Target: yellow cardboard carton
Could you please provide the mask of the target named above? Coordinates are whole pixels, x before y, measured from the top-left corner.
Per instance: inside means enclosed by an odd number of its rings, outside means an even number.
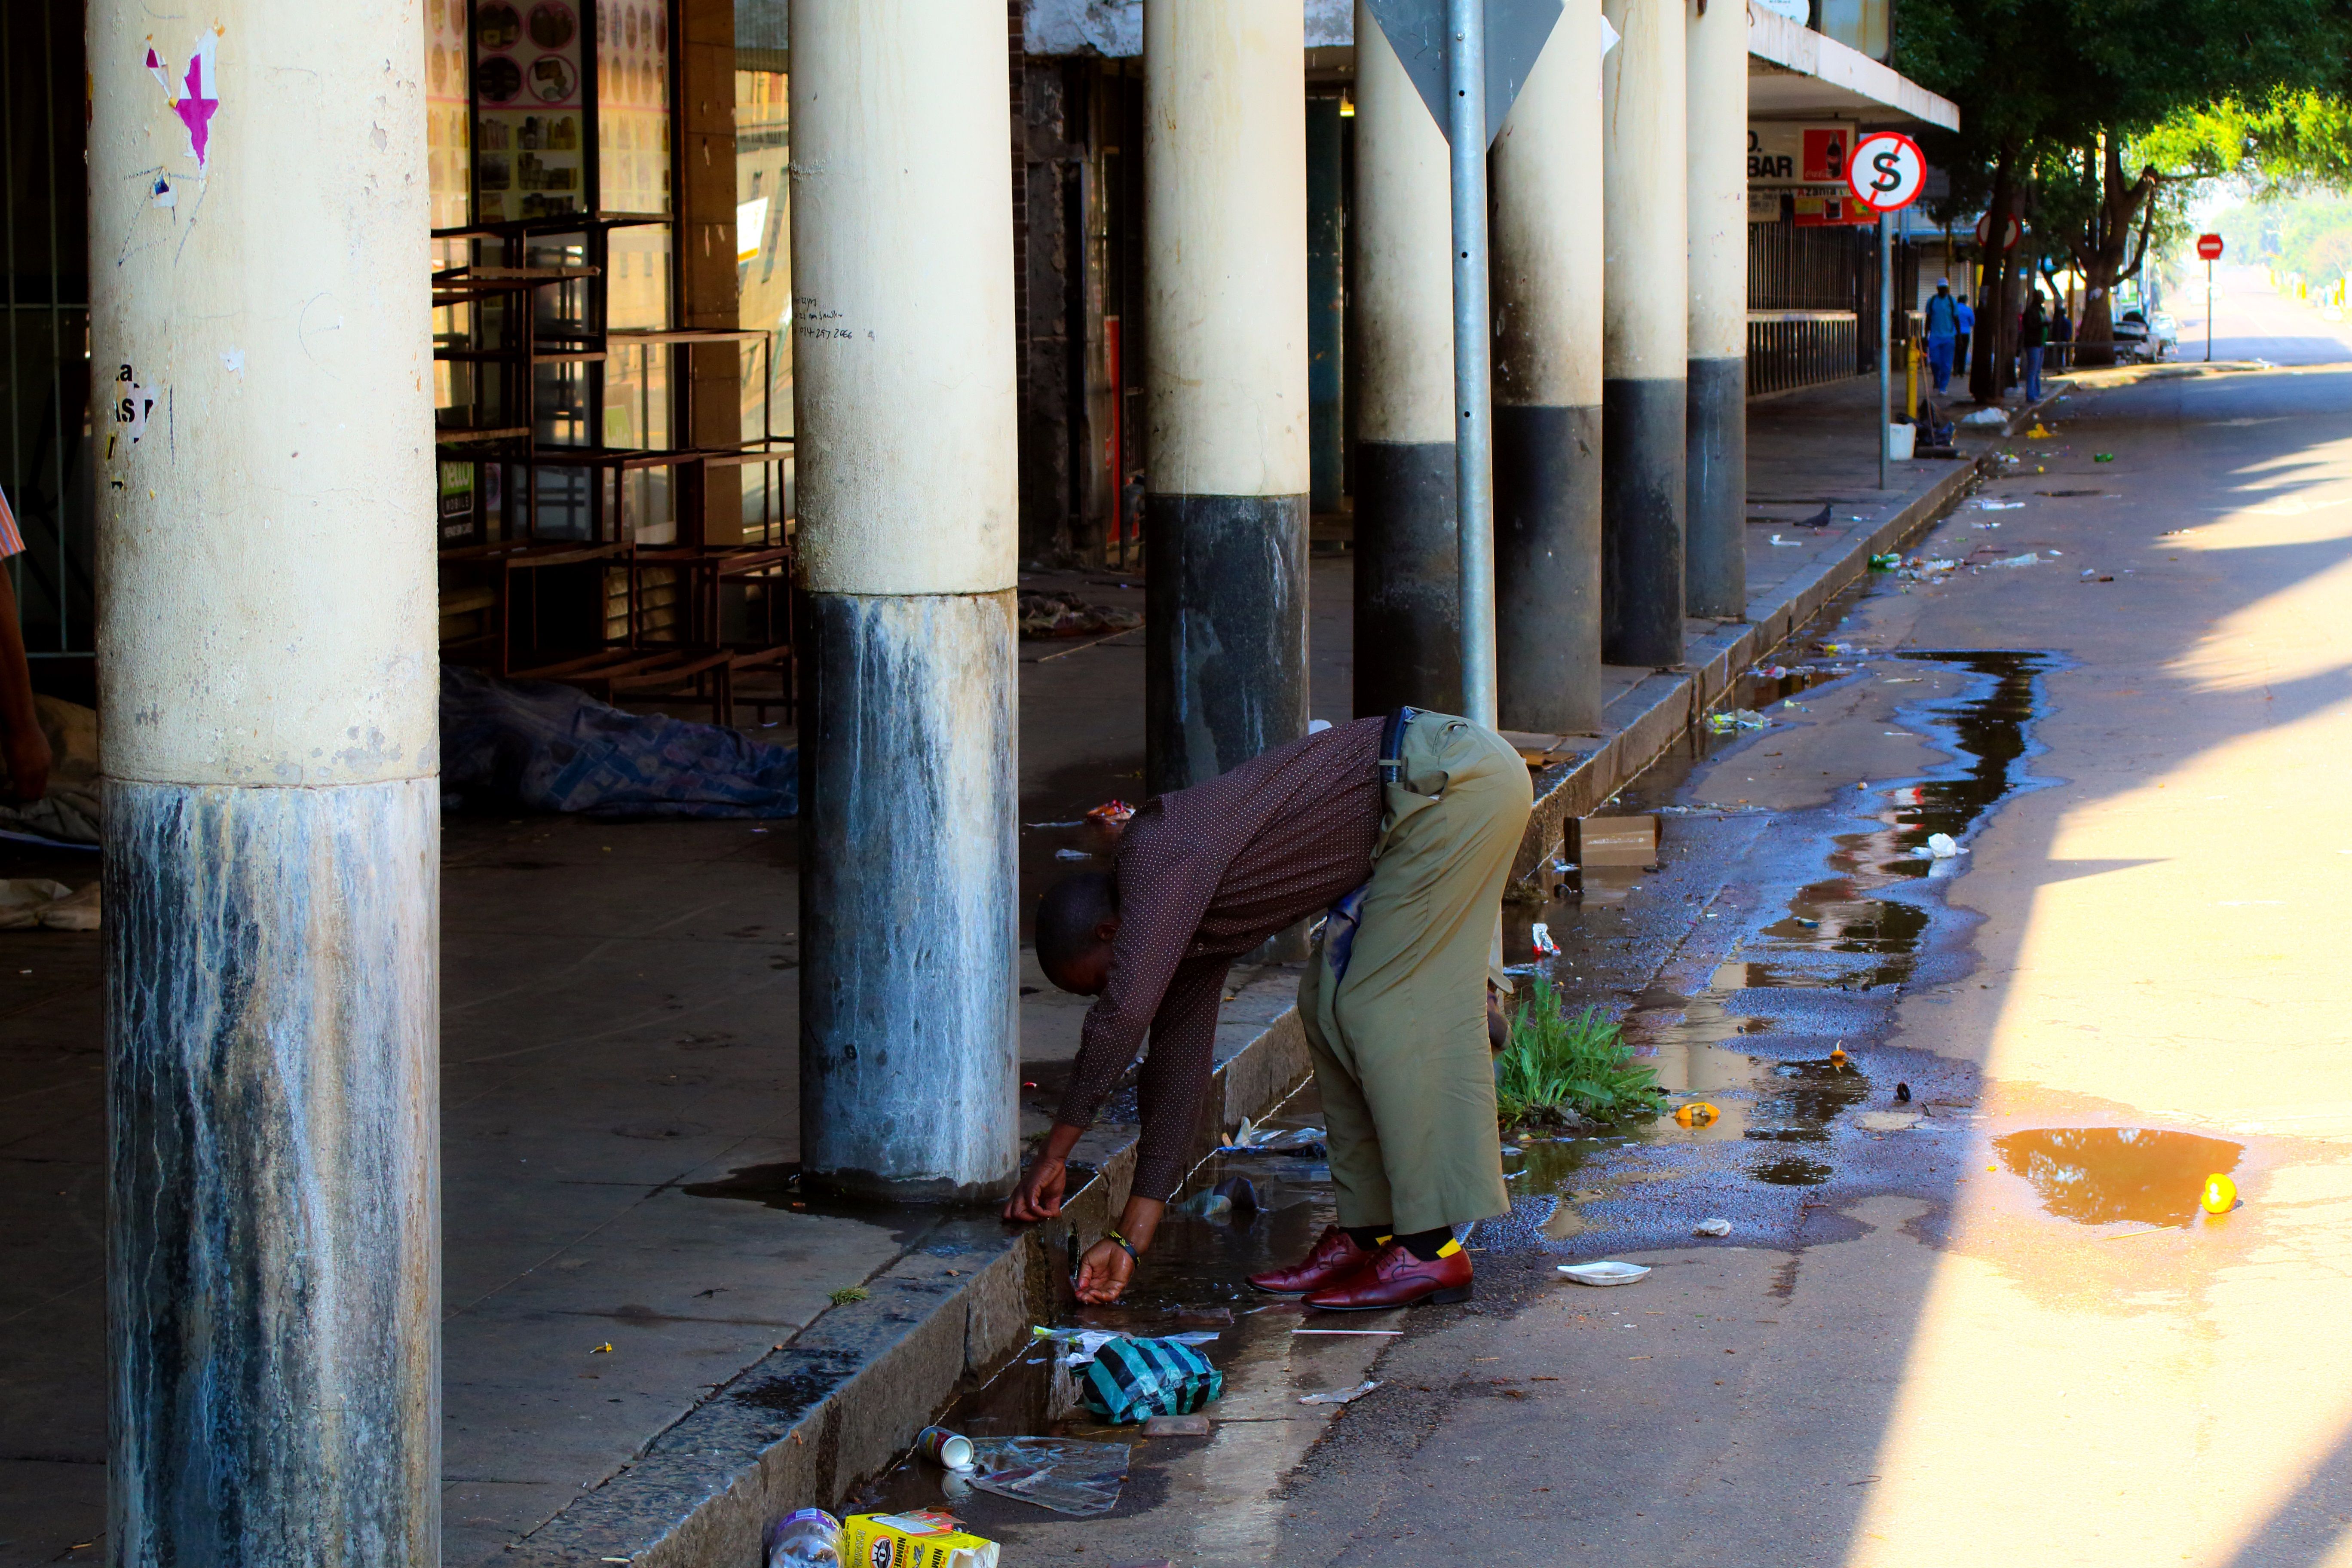
[[[853,1514],[843,1521],[839,1550],[843,1568],[998,1568],[999,1544],[962,1531],[955,1517],[936,1509],[892,1514]]]

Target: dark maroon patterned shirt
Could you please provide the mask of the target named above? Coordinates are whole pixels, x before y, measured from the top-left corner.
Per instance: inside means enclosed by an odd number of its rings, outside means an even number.
[[[1184,1176],[1202,1098],[1210,1080],[1218,1014],[1228,971],[1233,961],[1369,880],[1383,805],[1376,768],[1384,720],[1375,716],[1328,729],[1267,752],[1212,780],[1146,802],[1127,826],[1114,861],[1121,907],[1107,987],[1085,1018],[1080,1049],[1056,1121],[1087,1127],[1150,1033],[1150,1047],[1138,1079],[1143,1127],[1132,1191],[1164,1199]]]

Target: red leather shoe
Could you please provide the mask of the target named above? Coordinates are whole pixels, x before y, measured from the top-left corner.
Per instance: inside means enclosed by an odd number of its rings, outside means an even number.
[[[1458,1249],[1428,1262],[1416,1258],[1402,1244],[1391,1243],[1380,1251],[1370,1268],[1306,1297],[1306,1306],[1327,1310],[1368,1310],[1405,1307],[1423,1302],[1457,1303],[1472,1298],[1473,1271],[1467,1254]]]
[[[1328,1226],[1304,1260],[1293,1267],[1250,1275],[1247,1282],[1259,1290],[1280,1295],[1302,1295],[1335,1285],[1372,1265],[1379,1254],[1360,1247],[1337,1225]]]

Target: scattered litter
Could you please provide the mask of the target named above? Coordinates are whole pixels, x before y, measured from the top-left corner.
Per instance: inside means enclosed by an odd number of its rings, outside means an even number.
[[[1899,1081],[1895,1087],[1895,1099],[1898,1103],[1909,1103],[1912,1098],[1910,1088],[1907,1082]]]
[[[843,1522],[839,1539],[839,1559],[849,1563],[923,1563],[928,1568],[998,1568],[998,1543],[961,1531],[958,1519],[941,1510],[920,1510],[894,1514],[853,1515]]]
[[[2035,552],[2027,552],[2015,556],[2000,559],[1986,563],[1991,567],[2009,568],[2027,567],[2039,563],[2040,557]]]
[[[1674,1112],[1674,1118],[1677,1124],[1685,1128],[1706,1128],[1718,1119],[1719,1112],[1712,1103],[1702,1101],[1690,1101],[1677,1106]]]
[[[593,1347],[589,1353],[593,1355],[613,1353],[614,1350],[613,1343],[605,1342]]]
[[[1347,1405],[1376,1389],[1382,1384],[1378,1381],[1367,1380],[1350,1388],[1300,1396],[1297,1402],[1304,1405]]]
[[[1971,503],[1975,510],[2019,510],[2027,504],[2021,500],[2006,500],[1991,498],[1979,498]]]
[[[1958,423],[1970,426],[1999,426],[2006,424],[2007,416],[2003,411],[1996,407],[1986,407],[1975,411],[1962,417]]]
[[[1948,859],[1962,852],[1955,840],[1948,834],[1932,833],[1924,846],[1916,847],[1912,851],[1914,858],[1928,859]]]
[[[1169,1436],[1208,1436],[1211,1432],[1211,1421],[1206,1415],[1195,1414],[1184,1415],[1163,1415],[1150,1417],[1142,1424],[1141,1434],[1148,1437]]]
[[[0,930],[34,928],[43,923],[43,913],[70,897],[73,891],[63,884],[45,879],[0,879]]]
[[[973,1446],[969,1438],[942,1426],[933,1426],[924,1429],[916,1438],[915,1452],[922,1458],[950,1470],[968,1470],[973,1467]]]
[[[1804,542],[1785,540],[1776,532],[1770,536],[1769,542],[1771,546],[1780,547],[1802,547]]]
[[[1741,730],[1759,730],[1769,727],[1770,721],[1756,710],[1744,709],[1709,713],[1706,719],[1706,727],[1711,733],[1729,733]]]
[[[1849,1058],[1841,1042],[1833,1046],[1829,1059],[1833,1068],[1842,1071],[1845,1068]]]
[[[1123,826],[1134,815],[1135,807],[1122,800],[1111,799],[1085,813],[1086,818],[1109,826]]]
[[[1160,1338],[1118,1338],[1098,1347],[1083,1380],[1082,1397],[1087,1407],[1113,1425],[1134,1423],[1154,1415],[1188,1415],[1222,1395],[1224,1377],[1193,1347],[1200,1335],[1188,1334]]]
[[[802,1509],[773,1522],[766,1531],[763,1545],[765,1568],[829,1568],[839,1562],[840,1520],[820,1509]]]
[[[2114,459],[2114,455],[2110,453],[2095,454],[2094,461],[2097,463],[2111,463]]]
[[[1231,1215],[1234,1206],[1231,1199],[1223,1194],[1213,1191],[1204,1191],[1176,1205],[1174,1212],[1193,1217],[1207,1218],[1222,1217]]]
[[[1801,928],[1811,930],[1819,929],[1821,923],[1818,920],[1805,917],[1796,917],[1796,923]]]
[[[2213,1173],[2206,1179],[2200,1197],[2200,1206],[2206,1213],[2218,1215],[2229,1212],[2238,1205],[2237,1191],[2231,1178],[2224,1173]]]
[[[1093,858],[1089,852],[1066,847],[1056,849],[1055,855],[1056,860],[1070,861],[1087,860]]]
[[[2038,420],[2026,434],[2028,439],[2053,439],[2053,433],[2046,428]]]
[[[1143,624],[1143,616],[1137,612],[1086,604],[1070,593],[1021,592],[1017,595],[1019,636],[1030,638],[1058,638],[1106,634],[1135,629]]]
[[[1711,1217],[1700,1222],[1694,1229],[1694,1235],[1719,1237],[1730,1235],[1732,1225],[1727,1218]]]
[[[1899,551],[1882,553],[1874,553],[1868,559],[1869,569],[1875,571],[1887,571],[1895,569],[1902,564],[1903,559]]]
[[[1610,1287],[1634,1283],[1651,1273],[1650,1268],[1619,1261],[1599,1261],[1591,1263],[1559,1265],[1558,1271],[1582,1285],[1596,1287]]]
[[[1825,642],[1819,645],[1822,651],[1829,654],[1852,657],[1864,655],[1869,651],[1859,644],[1839,642]]]
[[[1045,1340],[1072,1347],[1063,1358],[1063,1365],[1076,1367],[1090,1363],[1100,1348],[1113,1340],[1129,1337],[1124,1331],[1032,1326],[1033,1338]]]
[[[1276,1129],[1255,1127],[1246,1118],[1224,1147],[1227,1152],[1311,1154],[1324,1152],[1326,1133],[1319,1128]]]
[[[1213,1192],[1225,1197],[1235,1212],[1256,1212],[1264,1206],[1255,1184],[1247,1176],[1233,1175],[1217,1184]],[[1232,1321],[1230,1309],[1219,1308],[1188,1314],[1195,1321]]]
[[[1560,950],[1549,932],[1548,922],[1532,922],[1530,932],[1531,944],[1534,952],[1546,956],[1559,956]]]

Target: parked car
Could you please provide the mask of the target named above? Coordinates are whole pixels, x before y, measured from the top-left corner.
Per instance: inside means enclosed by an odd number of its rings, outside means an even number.
[[[2178,350],[2178,331],[2176,320],[2168,314],[2159,312],[2151,320],[2137,308],[2127,310],[2113,324],[2113,336],[2119,355],[2150,363],[2158,362]]]

